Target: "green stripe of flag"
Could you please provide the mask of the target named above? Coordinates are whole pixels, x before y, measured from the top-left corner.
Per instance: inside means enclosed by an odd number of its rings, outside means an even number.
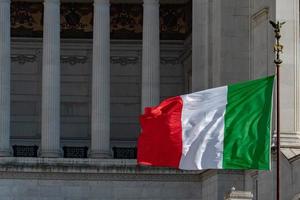
[[[224,141],[223,164],[223,168],[228,169],[253,169],[268,170],[270,167],[270,130],[272,106],[272,96],[274,76],[272,76],[265,78],[238,84],[228,85],[227,103],[225,115]]]

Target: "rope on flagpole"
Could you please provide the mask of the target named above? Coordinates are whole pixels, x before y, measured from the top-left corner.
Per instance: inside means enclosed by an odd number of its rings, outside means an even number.
[[[280,32],[282,25],[286,23],[277,21],[277,23],[270,21],[270,23],[274,29],[275,37],[276,41],[274,46],[274,50],[275,56],[274,63],[276,67],[276,79],[277,77],[276,86],[276,123],[276,134],[277,132],[276,139],[276,156],[277,160],[276,165],[276,178],[277,182],[276,193],[276,200],[280,200],[280,89],[279,85],[280,81],[280,66],[283,62],[280,58],[280,53],[282,53],[283,47],[283,46],[280,42],[281,34]]]

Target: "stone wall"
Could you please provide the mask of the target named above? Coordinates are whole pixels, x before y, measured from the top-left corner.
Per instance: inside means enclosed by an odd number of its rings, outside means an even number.
[[[2,158],[0,161],[0,191],[1,195],[0,199],[14,200],[25,199],[54,199],[61,200],[65,199],[80,200],[84,199],[88,200],[93,199],[151,199],[161,200],[163,199],[190,200],[203,199],[201,200],[223,199],[225,194],[229,192],[233,186],[239,190],[244,190],[244,172],[240,171],[213,170],[199,171],[183,171],[165,168],[143,167],[137,166],[135,160],[105,160],[95,159],[35,158]]]
[[[134,200],[147,199],[178,199],[195,200],[201,197],[200,193],[197,192],[201,183],[194,183],[189,182],[185,183],[181,182],[169,182],[168,180],[160,181],[130,181],[132,182],[124,181],[76,181],[54,180],[9,180],[1,179],[0,184],[0,191],[3,198],[4,194],[7,200],[16,200],[20,199],[25,200],[68,200],[105,200],[109,199],[113,200],[122,199]]]
[[[27,48],[17,48],[16,44],[12,42],[12,54],[11,83],[11,137],[17,139],[21,137],[26,138],[36,139],[40,137],[40,131],[41,123],[40,125],[41,111],[41,68],[42,62],[41,55],[41,44],[37,44],[20,41],[19,45],[23,45]]]

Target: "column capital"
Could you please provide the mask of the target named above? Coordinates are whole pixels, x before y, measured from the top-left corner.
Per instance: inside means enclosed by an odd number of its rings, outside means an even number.
[[[108,0],[94,0],[94,4],[101,5],[110,5],[110,1]]]
[[[146,5],[159,5],[159,0],[143,0],[143,4]]]

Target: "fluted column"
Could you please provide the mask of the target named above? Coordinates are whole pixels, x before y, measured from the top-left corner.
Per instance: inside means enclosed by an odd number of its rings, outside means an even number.
[[[44,20],[43,43],[43,59],[42,82],[42,111],[41,150],[41,157],[59,157],[61,153],[60,146],[60,4],[59,0],[44,0]]]
[[[193,4],[192,29],[192,90],[195,91],[203,90],[208,88],[208,79],[209,73],[208,64],[208,46],[209,40],[208,36],[209,24],[209,0],[193,0]]]
[[[142,112],[145,107],[149,106],[153,106],[158,104],[160,100],[160,42],[159,35],[160,31],[159,28],[159,0],[144,0],[143,19],[143,29],[142,64],[142,93],[141,102]]]
[[[10,48],[11,50],[10,41],[10,0],[0,0],[0,156],[10,156]]]
[[[92,78],[92,108],[91,141],[91,148],[90,157],[97,158],[109,158],[111,153],[110,152],[110,7],[109,0],[94,0],[94,15],[93,38],[93,55]]]

